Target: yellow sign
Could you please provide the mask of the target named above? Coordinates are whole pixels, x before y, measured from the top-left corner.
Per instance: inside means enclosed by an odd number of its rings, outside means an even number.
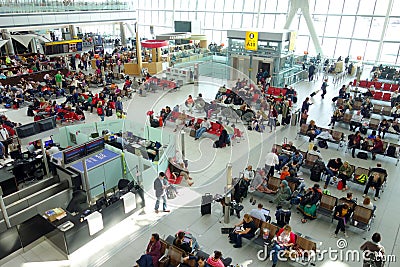
[[[295,50],[295,46],[296,42],[297,34],[296,32],[291,32],[290,37],[289,47],[289,51],[293,51]]]
[[[247,33],[246,31],[245,48],[247,50],[257,51],[258,45],[258,32],[254,32],[248,31]]]

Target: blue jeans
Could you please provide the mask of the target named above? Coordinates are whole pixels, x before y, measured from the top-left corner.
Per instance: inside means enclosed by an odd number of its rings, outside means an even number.
[[[290,161],[289,157],[286,155],[279,155],[278,158],[280,163],[279,164],[277,168],[277,170],[281,170],[283,167],[284,166]]]
[[[237,246],[242,246],[242,238],[246,238],[249,239],[254,237],[254,234],[246,233],[248,234],[234,234],[233,237],[232,241],[234,241],[235,242]]]
[[[278,253],[283,250],[286,250],[286,247],[278,245],[279,244],[275,244],[272,249],[271,252],[272,256],[272,260],[273,264],[276,264],[278,261]]]
[[[273,128],[276,129],[276,119],[274,118],[269,118],[268,124],[269,124],[271,132]]]
[[[207,129],[204,127],[202,127],[197,130],[196,131],[195,138],[200,138],[201,135],[205,132],[206,132]]]
[[[331,170],[332,169],[326,168],[327,176],[325,183],[325,185],[329,185],[329,184],[331,177],[335,176],[337,174]]]
[[[167,200],[165,195],[158,197],[157,198],[155,205],[155,210],[157,210],[158,212],[160,201],[161,197],[163,201],[163,209],[164,211],[168,209],[167,208],[166,202]]]

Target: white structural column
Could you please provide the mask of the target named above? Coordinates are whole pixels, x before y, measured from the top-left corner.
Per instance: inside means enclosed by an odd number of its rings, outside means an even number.
[[[316,51],[318,54],[319,52],[322,57],[324,55],[320,42],[316,33],[314,25],[311,16],[309,8],[309,0],[291,0],[290,3],[290,8],[284,28],[289,29],[296,14],[299,9],[301,10],[305,20]]]
[[[121,44],[122,46],[126,46],[127,42],[126,41],[125,29],[124,24],[126,23],[120,22],[119,27],[120,25],[120,30]]]
[[[258,7],[257,18],[255,27],[258,28],[260,28],[259,22],[260,22],[261,4],[262,0],[259,0],[258,5]]]
[[[175,19],[176,1],[174,0],[172,0],[172,22],[171,29],[172,27],[172,32],[175,32],[174,23]]]
[[[13,55],[15,54],[10,33],[7,29],[4,29],[0,32],[2,32],[2,39],[4,40],[8,40],[7,44],[6,45],[6,51],[8,55]]]
[[[383,45],[383,41],[386,34],[389,22],[389,18],[393,5],[393,0],[389,0],[387,10],[383,27],[381,34],[380,40],[376,56],[375,63],[379,62],[381,58],[382,49]]]

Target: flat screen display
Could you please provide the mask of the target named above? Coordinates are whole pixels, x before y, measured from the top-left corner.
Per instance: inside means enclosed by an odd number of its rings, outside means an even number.
[[[81,144],[83,145],[72,147],[74,148],[67,149],[63,151],[63,156],[64,164],[68,164],[77,160],[80,158],[85,156],[86,154],[86,148],[85,144]]]
[[[94,152],[96,152],[104,149],[104,139],[105,138],[101,137],[97,139],[95,139],[86,143],[86,154],[88,155]]]

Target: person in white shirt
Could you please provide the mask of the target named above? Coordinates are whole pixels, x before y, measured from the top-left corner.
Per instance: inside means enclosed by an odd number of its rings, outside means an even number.
[[[53,144],[51,144],[49,149],[46,150],[46,154],[51,157],[53,157],[51,156],[59,152],[60,151],[58,147]]]
[[[350,131],[356,132],[355,131],[357,128],[362,126],[361,123],[361,122],[363,118],[362,114],[361,116],[361,112],[360,110],[358,111],[354,114],[353,115],[350,122]]]
[[[10,138],[8,130],[6,129],[0,124],[0,141],[4,146],[4,156],[7,157],[8,157],[8,139]]]
[[[211,123],[207,120],[209,119],[205,118],[204,119],[201,124],[199,129],[196,130],[195,139],[196,140],[198,140],[204,132],[205,132],[211,128]]]
[[[249,214],[251,216],[260,220],[264,222],[266,222],[266,218],[263,212],[262,211],[263,206],[260,202],[257,209],[252,209]]]
[[[323,161],[322,156],[316,145],[314,145],[312,149],[313,150],[310,150],[307,152],[308,154],[318,156],[318,157],[321,161],[322,159]]]
[[[243,174],[243,178],[247,181],[249,182],[254,178],[255,174],[254,170],[252,169],[252,165],[250,165],[244,170]]]
[[[274,175],[275,166],[279,164],[279,159],[277,154],[276,151],[273,151],[268,153],[265,159],[265,168],[268,177]]]

